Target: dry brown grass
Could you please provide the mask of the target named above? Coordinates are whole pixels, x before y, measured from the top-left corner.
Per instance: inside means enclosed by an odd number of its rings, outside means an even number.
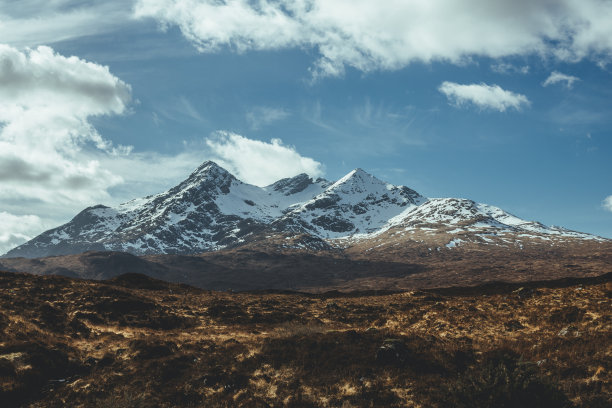
[[[132,275],[108,283],[0,273],[0,401],[2,406],[74,407],[273,407],[449,407],[608,407],[612,402],[612,329],[610,276],[580,281],[517,285],[502,284],[476,288],[408,292],[384,295],[249,293],[209,292]]]

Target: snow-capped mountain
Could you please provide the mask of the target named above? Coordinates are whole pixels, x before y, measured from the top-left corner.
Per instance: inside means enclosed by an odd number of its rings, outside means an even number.
[[[294,203],[306,201],[324,190],[330,182],[322,179],[314,180],[304,174],[282,180],[263,188],[241,182],[214,162],[206,161],[185,180],[178,185],[161,194],[132,200],[113,208],[100,205],[85,209],[66,224],[46,232],[7,253],[6,256],[39,257],[83,252],[89,250],[106,250],[123,251],[139,254],[162,253],[194,253],[215,250],[240,241],[244,236],[263,229],[274,220],[282,215],[286,208]]]
[[[290,207],[288,212],[278,219],[273,225],[278,229],[286,231],[307,232],[323,238],[336,238],[359,233],[372,233],[384,226],[390,219],[409,209],[413,209],[428,200],[416,192],[404,186],[395,186],[379,180],[361,169],[356,169],[328,187],[327,189],[306,202]]]
[[[528,246],[534,248],[545,246],[562,246],[585,243],[612,242],[603,238],[558,227],[544,225],[538,222],[523,220],[497,207],[472,201],[467,199],[451,198],[431,198],[420,205],[410,208],[388,221],[383,227],[372,233],[355,235],[336,239],[336,244],[345,248],[350,248],[351,253],[383,254],[390,259],[404,258],[411,255],[406,249],[422,248],[436,251],[459,248],[480,250],[487,247],[523,249]]]
[[[100,205],[85,209],[66,224],[45,232],[26,243],[8,252],[5,257],[37,257],[78,253],[90,250],[109,250],[130,252],[136,254],[189,254],[205,252],[281,235],[287,239],[298,236],[319,242],[325,241],[336,247],[345,247],[357,241],[381,240],[381,236],[408,236],[415,233],[442,233],[446,236],[480,236],[485,244],[490,236],[508,234],[530,237],[563,237],[569,239],[601,239],[593,236],[522,220],[498,208],[463,199],[446,198],[429,199],[406,187],[388,184],[358,168],[334,183],[321,179],[314,180],[306,174],[280,180],[266,188],[243,183],[214,162],[206,161],[180,184],[163,193],[130,201],[113,208]]]
[[[416,208],[412,208],[387,223],[386,229],[394,227],[406,230],[432,230],[452,234],[471,232],[477,234],[515,233],[520,237],[555,237],[589,239],[601,239],[592,235],[573,231],[558,227],[544,225],[538,222],[524,220],[504,211],[500,208],[466,199],[454,198],[432,198]]]

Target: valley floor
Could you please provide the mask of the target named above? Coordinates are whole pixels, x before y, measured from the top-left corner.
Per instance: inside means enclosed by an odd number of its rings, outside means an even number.
[[[136,274],[123,275],[108,281],[90,281],[54,276],[0,273],[0,399],[2,407],[176,407],[282,407],[612,407],[612,274],[591,278],[519,284],[492,284],[487,286],[393,293],[307,294],[284,292],[235,293],[206,291],[183,285],[167,283]]]

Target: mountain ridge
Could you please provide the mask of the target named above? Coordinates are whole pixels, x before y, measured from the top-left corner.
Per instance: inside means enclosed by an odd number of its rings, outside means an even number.
[[[556,242],[571,240],[609,241],[603,238],[521,219],[496,207],[466,199],[450,198],[428,198],[407,187],[389,184],[358,168],[334,182],[302,174],[283,179],[264,187],[244,183],[213,161],[205,161],[182,182],[162,193],[132,200],[113,207],[98,205],[86,208],[65,224],[47,231],[6,253],[3,257],[23,257],[30,258],[81,253],[87,251],[123,251],[138,255],[157,254],[193,254],[234,247],[281,234],[286,240],[306,236],[296,248],[304,247],[304,242],[323,241],[331,246],[345,248],[357,243],[366,250],[368,243],[379,245],[381,238],[392,234],[404,237],[407,245],[450,238],[444,245],[449,248],[466,243],[505,245],[510,241],[519,242],[533,240]],[[417,232],[420,240],[410,239]],[[318,242],[312,249],[321,248]]]

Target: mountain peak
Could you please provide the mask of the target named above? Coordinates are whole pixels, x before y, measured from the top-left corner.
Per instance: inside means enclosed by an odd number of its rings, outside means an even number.
[[[227,174],[232,175],[228,171],[219,165],[215,161],[207,160],[200,165],[197,169],[193,171],[190,177],[194,175],[211,174]]]
[[[184,180],[181,183],[167,191],[163,196],[173,196],[181,191],[213,191],[217,190],[227,194],[231,184],[238,179],[233,175],[213,161],[207,160],[196,169]]]
[[[196,182],[218,180],[220,183],[225,184],[232,181],[236,179],[231,173],[213,161],[208,160],[203,163],[195,170],[191,174],[184,182],[192,183]]]
[[[355,169],[348,173],[346,177],[375,177],[361,168],[355,168]]]
[[[367,185],[387,185],[389,184],[378,179],[369,173],[360,168],[356,168],[337,181],[330,187],[331,189],[342,188],[347,186],[351,186],[352,188],[356,188],[360,191]]]

